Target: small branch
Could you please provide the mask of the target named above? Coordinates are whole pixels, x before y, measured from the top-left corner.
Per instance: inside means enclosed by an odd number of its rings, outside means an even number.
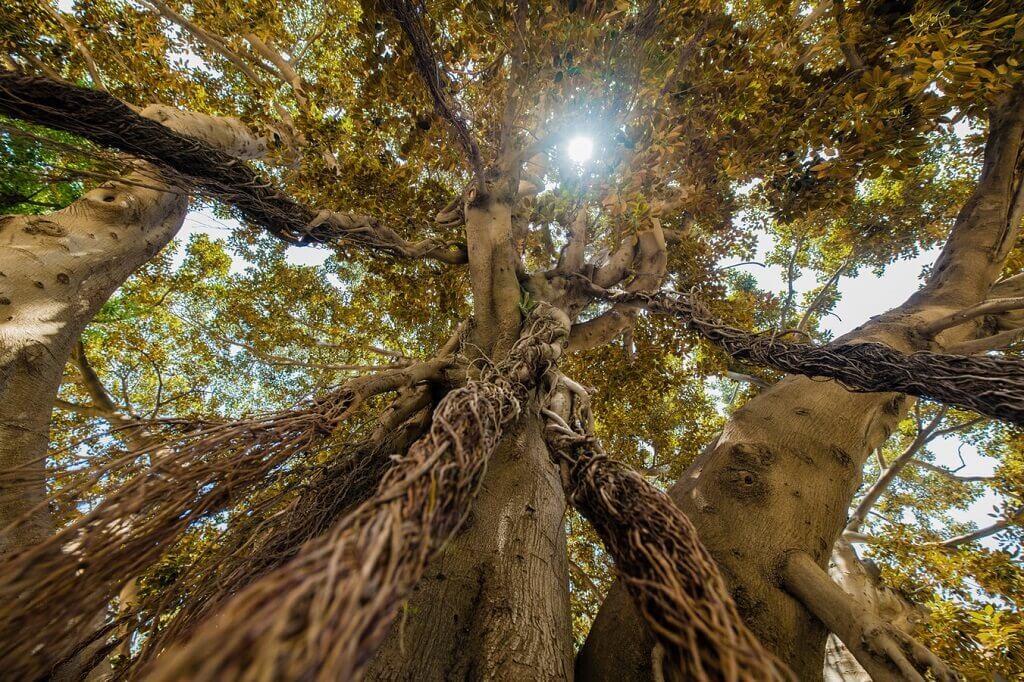
[[[64,400],[57,398],[54,404],[56,408],[63,410],[77,413],[89,417],[111,421],[113,415],[104,409],[93,405],[87,405]],[[121,424],[120,419],[117,424]]]
[[[811,316],[824,303],[826,296],[837,283],[854,256],[847,257],[820,289],[813,300],[804,312],[796,328],[799,331],[805,331]]]
[[[140,0],[152,8],[161,16],[175,24],[194,37],[198,41],[226,59],[243,73],[248,80],[261,90],[265,85],[248,63],[232,50],[228,46],[224,39],[214,35],[195,24],[173,9],[162,0]]]
[[[881,474],[876,482],[871,486],[858,505],[846,526],[847,530],[856,531],[863,522],[869,512],[884,492],[895,480],[903,469],[910,463],[914,456],[923,446],[936,437],[935,432],[948,411],[948,407],[943,405],[929,424],[919,431],[916,437],[911,443]]]
[[[956,548],[962,545],[970,543],[998,533],[1007,528],[1013,522],[1008,518],[1004,518],[990,525],[969,533],[951,538],[937,543],[927,543],[930,545],[936,545],[945,548]]]
[[[458,143],[462,148],[483,191],[484,166],[478,144],[472,135],[460,107],[451,94],[449,81],[439,66],[439,61],[427,35],[421,19],[422,12],[418,10],[407,0],[383,0],[383,4],[391,13],[407,37],[413,50],[415,65],[428,90],[433,101],[436,113],[451,126]]]
[[[258,54],[271,62],[275,68],[273,72],[282,82],[289,86],[300,109],[305,112],[309,112],[309,101],[301,78],[288,61],[277,51],[253,33],[248,33],[243,37]]]
[[[1013,310],[1024,309],[1024,297],[1015,297],[1011,298],[1004,298],[990,299],[924,325],[919,330],[925,336],[932,337],[942,331],[962,324],[983,315],[996,314]]]
[[[876,538],[861,532],[845,530],[840,537],[847,542],[851,543],[868,544],[872,544],[877,542]]]
[[[84,60],[94,87],[102,91],[107,91],[96,64],[90,52],[82,40],[77,28],[66,19],[59,10],[49,4],[48,0],[44,0],[42,4],[45,9],[63,29],[74,46]]]
[[[582,581],[585,585],[596,597],[600,597],[603,593],[586,571],[570,558],[568,561],[570,567]]]
[[[737,382],[743,382],[748,383],[763,389],[771,386],[771,383],[760,377],[727,369],[725,376],[730,379]]]
[[[911,463],[938,474],[950,480],[967,483],[970,482],[994,481],[996,477],[980,475],[978,476],[962,476],[935,464],[918,459],[912,459]]]
[[[79,340],[73,354],[73,359],[78,369],[84,385],[96,408],[104,411],[110,415],[118,415],[118,419],[124,419],[120,409],[109,395],[94,369],[87,359],[83,342]]]
[[[787,273],[787,294],[776,326],[776,330],[780,330],[787,325],[788,320],[795,295],[796,261],[798,257],[804,241],[804,235],[800,235],[795,244],[788,260]]]

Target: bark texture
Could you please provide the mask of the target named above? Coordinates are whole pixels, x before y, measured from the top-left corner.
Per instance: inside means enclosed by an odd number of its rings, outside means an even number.
[[[367,674],[367,679],[434,681],[462,679],[513,680],[566,680],[571,676],[572,658],[567,564],[563,520],[565,502],[558,476],[544,445],[537,416],[533,413],[524,416],[495,454],[466,527],[431,566],[396,621]]]
[[[852,393],[831,382],[789,377],[761,393],[733,414],[712,452],[698,460],[673,488],[670,495],[697,526],[701,539],[726,574],[740,613],[763,641],[804,680],[822,679],[826,627],[801,602],[780,585],[780,571],[786,557],[797,550],[823,570],[843,526],[867,456],[892,433],[908,405],[902,395]],[[842,337],[839,342],[874,341],[907,353],[961,341],[974,331],[960,327],[948,330],[934,340],[917,331],[929,323],[986,299],[1018,232],[1023,201],[1018,160],[1024,126],[1024,97],[1019,89],[991,111],[989,141],[977,189],[962,210],[928,283],[902,305]],[[621,585],[616,585],[603,605],[577,661],[577,680],[652,679],[651,642]],[[900,679],[898,670],[887,665],[893,679]]]

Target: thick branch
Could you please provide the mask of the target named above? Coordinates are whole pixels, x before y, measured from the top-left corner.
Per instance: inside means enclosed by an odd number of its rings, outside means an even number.
[[[926,671],[942,682],[954,682],[958,678],[942,661],[911,637],[894,626],[882,622],[848,595],[805,552],[793,552],[787,556],[780,569],[780,580],[784,588],[792,594],[847,646],[875,682],[885,682],[891,680],[911,680],[915,682],[923,682]]]
[[[651,219],[652,227],[622,241],[635,244],[635,250],[630,260],[636,269],[636,274],[625,288],[627,292],[638,292],[654,290],[660,286],[667,267],[667,251],[665,239],[658,219]],[[568,345],[573,350],[584,350],[608,343],[632,325],[640,306],[631,303],[617,302],[611,309],[593,319],[573,326]],[[606,278],[619,275],[617,263],[614,272],[605,274]],[[601,277],[605,267],[596,272],[595,277]],[[613,261],[622,250],[621,246],[613,257]]]
[[[233,206],[244,219],[265,229],[276,237],[291,244],[346,242],[362,248],[406,258],[431,258],[450,263],[466,263],[464,248],[429,239],[414,243],[406,241],[372,217],[323,211],[317,212],[282,193],[248,166],[200,141],[176,133],[157,122],[140,117],[126,105],[108,94],[44,78],[5,72],[0,74],[0,113],[56,129],[77,134],[97,144],[117,149],[175,172],[207,195]]]
[[[907,302],[913,305],[945,305],[952,309],[962,308],[984,299],[1002,268],[1009,250],[1015,242],[1020,226],[1020,213],[1024,208],[1024,186],[1020,155],[1024,133],[1024,86],[1019,84],[989,111],[989,132],[981,175],[976,189],[963,208],[925,286]]]
[[[555,405],[570,413],[571,427],[555,410],[542,411],[548,422],[546,436],[553,459],[560,465],[563,488],[571,504],[588,519],[602,539],[634,601],[679,679],[792,680],[792,673],[765,648],[743,622],[717,564],[698,539],[694,526],[666,494],[624,465],[609,458],[589,432],[590,410],[580,408],[580,402],[556,396]]]

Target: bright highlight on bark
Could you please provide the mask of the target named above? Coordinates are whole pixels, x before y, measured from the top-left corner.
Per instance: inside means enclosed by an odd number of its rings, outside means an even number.
[[[567,146],[567,154],[572,161],[577,164],[582,164],[588,161],[592,157],[593,151],[593,141],[590,137],[581,135],[575,137],[570,140]]]

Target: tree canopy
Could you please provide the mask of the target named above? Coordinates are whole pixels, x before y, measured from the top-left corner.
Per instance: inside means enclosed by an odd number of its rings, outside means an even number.
[[[829,322],[841,280],[883,273],[892,263],[933,251],[945,242],[984,165],[993,105],[1019,93],[1024,76],[1024,11],[1008,0],[977,3],[936,0],[712,3],[602,0],[540,2],[227,0],[84,0],[55,4],[23,0],[0,8],[0,43],[7,69],[105,92],[137,110],[151,104],[238,120],[269,141],[269,154],[249,165],[274,193],[348,227],[316,246],[330,253],[321,265],[300,264],[297,251],[237,207],[200,188],[191,200],[192,217],[216,226],[170,243],[126,281],[91,320],[64,375],[51,424],[48,491],[57,528],[75,522],[152,463],[162,438],[186,437],[190,429],[277,412],[325,395],[355,377],[372,377],[430,359],[474,313],[479,281],[466,231],[474,191],[484,195],[497,168],[515,187],[510,219],[518,310],[527,315],[541,300],[562,302],[575,322],[559,371],[592,392],[593,431],[607,453],[664,490],[680,479],[737,410],[783,377],[776,369],[737,359],[671,318],[581,295],[559,279],[567,264],[599,283],[601,269],[619,274],[601,286],[684,291],[732,327],[825,344],[835,340]],[[1024,568],[1024,441],[1017,426],[924,399],[910,408],[864,469],[843,537],[853,541],[875,580],[913,605],[914,636],[969,679],[1024,675]],[[175,620],[239,569],[247,541],[268,528],[297,535],[318,527],[316,519],[287,520],[345,453],[370,440],[389,401],[375,394],[318,445],[268,467],[257,485],[189,522],[138,575],[126,650],[114,658],[115,671],[176,627]],[[136,164],[128,155],[74,135],[7,116],[0,119],[0,212],[35,215],[62,208]],[[573,510],[565,516],[573,638],[581,647],[614,576],[613,562],[593,528]],[[1000,336],[1001,343],[935,349],[1020,361],[1019,310],[978,317],[979,340]],[[741,263],[759,258],[786,278],[784,290],[767,290]],[[967,455],[962,472],[934,462],[942,440],[955,440]],[[1014,233],[1000,281],[1020,276],[1024,251]],[[962,521],[981,499],[994,505],[986,524]],[[592,142],[592,158],[572,159],[567,146],[581,136]],[[143,437],[150,455],[114,467]],[[112,464],[84,488],[76,470]],[[994,462],[991,474],[969,476],[983,459]],[[816,286],[800,291],[796,280],[810,273]],[[404,247],[375,248],[394,234]],[[422,241],[444,257],[423,257]]]

